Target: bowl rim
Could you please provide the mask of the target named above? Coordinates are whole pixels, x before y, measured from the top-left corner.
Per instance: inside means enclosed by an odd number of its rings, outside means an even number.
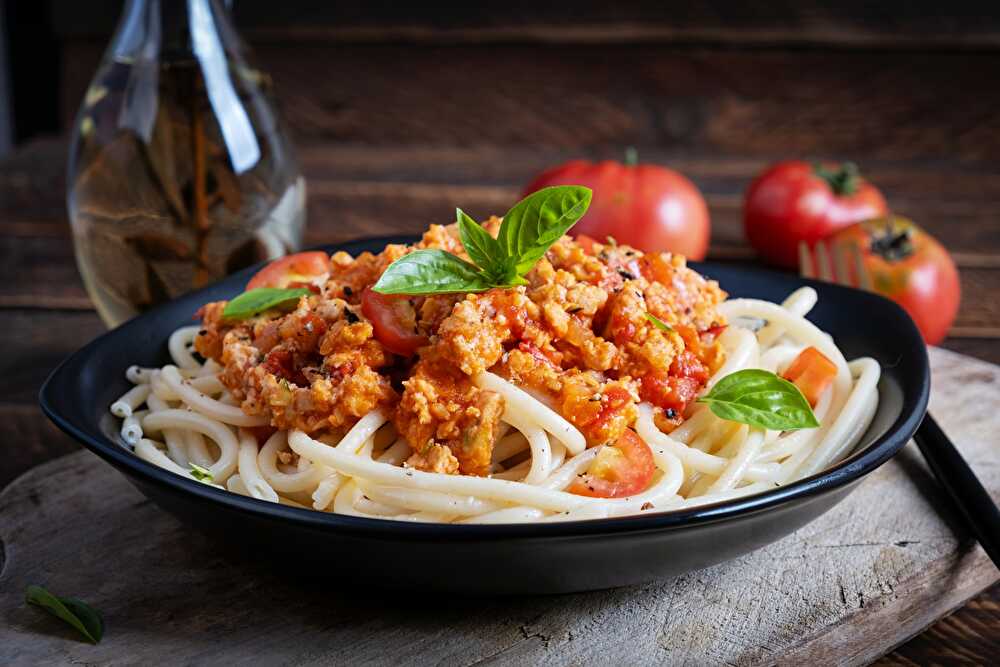
[[[143,320],[174,306],[174,299],[105,332],[66,358],[48,375],[39,392],[39,404],[43,412],[58,428],[128,476],[173,492],[187,493],[230,510],[252,514],[261,519],[287,521],[309,528],[371,537],[461,540],[484,540],[568,538],[693,528],[761,513],[796,500],[810,499],[862,479],[891,458],[912,437],[926,413],[930,388],[930,375],[926,346],[922,346],[919,387],[904,387],[902,411],[889,427],[868,446],[825,470],[768,491],[700,506],[620,517],[538,523],[474,524],[420,523],[353,516],[287,506],[237,494],[176,475],[142,459],[106,436],[96,437],[55,408],[55,390],[71,367],[84,361],[111,336],[142,325]],[[898,310],[910,327],[909,337],[922,341],[919,332],[900,306],[880,295],[766,270],[708,262],[689,262],[700,273],[712,274],[713,269],[734,270],[788,280],[823,291],[849,290],[855,298],[876,299],[881,307]],[[415,237],[397,235],[364,238],[310,248],[329,252],[379,244],[411,242]],[[227,276],[223,280],[180,297],[187,300],[256,271],[262,263]]]

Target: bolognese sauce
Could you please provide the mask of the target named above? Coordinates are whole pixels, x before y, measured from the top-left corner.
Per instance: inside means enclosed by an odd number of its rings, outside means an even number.
[[[201,309],[202,328],[195,340],[195,350],[225,367],[219,377],[247,414],[265,416],[272,428],[301,430],[316,438],[342,433],[375,407],[390,410],[396,429],[414,450],[407,464],[420,470],[487,476],[504,412],[504,399],[497,393],[475,386],[472,377],[487,370],[514,382],[577,426],[590,446],[618,443],[635,420],[640,400],[654,405],[661,428],[674,427],[725,357],[716,336],[727,324],[715,308],[726,296],[717,284],[686,266],[685,258],[667,253],[647,254],[626,246],[588,241],[583,246],[567,236],[557,241],[526,275],[526,285],[480,292],[407,297],[372,296],[371,288],[391,262],[417,249],[442,249],[466,259],[456,226],[432,225],[416,245],[389,245],[382,253],[352,256],[340,251],[329,258],[327,276],[311,283],[292,312],[268,311],[248,320],[230,322],[223,318],[224,302],[209,303]],[[484,228],[495,235],[501,220],[492,217]]]

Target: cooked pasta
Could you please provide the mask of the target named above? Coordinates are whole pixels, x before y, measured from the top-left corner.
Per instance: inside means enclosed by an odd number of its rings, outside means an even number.
[[[467,523],[540,522],[611,517],[666,511],[761,493],[822,470],[848,455],[869,426],[877,407],[880,366],[868,357],[848,362],[832,339],[805,317],[818,299],[812,288],[800,288],[780,304],[753,299],[731,299],[675,257],[646,255],[621,246],[592,243],[588,250],[563,237],[528,275],[527,286],[399,302],[421,340],[415,350],[404,351],[399,340],[380,335],[380,315],[362,296],[390,262],[413,249],[391,245],[383,255],[333,255],[327,272],[300,283],[311,287],[290,312],[268,311],[238,325],[221,317],[224,302],[204,306],[202,327],[183,327],[168,337],[171,363],[159,368],[130,367],[125,376],[134,386],[109,408],[122,421],[121,438],[139,457],[163,469],[264,501],[377,519]],[[819,427],[780,430],[721,417],[710,403],[697,402],[727,377],[749,368],[787,375],[809,352],[830,363],[829,382],[820,386],[811,408]],[[464,257],[451,228],[431,228],[420,247],[438,247]],[[620,481],[638,474],[633,452],[649,465],[648,475],[632,487]]]

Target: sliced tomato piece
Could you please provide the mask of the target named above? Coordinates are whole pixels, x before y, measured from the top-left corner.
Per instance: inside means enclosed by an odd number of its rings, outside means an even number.
[[[278,347],[271,350],[266,356],[261,366],[267,372],[272,374],[276,377],[287,381],[299,387],[304,387],[309,386],[309,382],[304,376],[299,368],[296,368],[295,358],[292,351],[283,347]]]
[[[595,239],[585,234],[580,234],[574,237],[575,242],[581,246],[585,254],[593,256],[595,254],[594,249]]]
[[[634,495],[643,491],[648,487],[655,471],[655,465],[650,447],[631,429],[626,429],[613,446],[606,446],[598,454],[586,472],[569,486],[567,490],[572,493],[586,496],[608,498],[620,498]]]
[[[685,350],[675,357],[668,372],[656,371],[643,375],[640,381],[640,396],[643,400],[663,409],[667,419],[674,420],[678,425],[682,420],[682,416],[688,405],[697,397],[698,393],[707,382],[710,376],[709,371],[691,350]]]
[[[600,407],[592,422],[585,427],[590,434],[600,437],[602,430],[607,436],[607,429],[613,428],[613,422],[616,418],[620,420],[624,418],[625,410],[633,404],[633,399],[628,390],[621,386],[606,387],[602,392],[602,399],[599,403]]]
[[[421,347],[428,343],[428,339],[417,331],[415,309],[405,295],[384,295],[367,288],[362,294],[361,302],[362,312],[372,325],[375,338],[389,351],[404,356],[411,356]]]
[[[709,345],[714,342],[716,338],[724,332],[728,325],[722,324],[716,324],[703,331],[699,332],[700,339],[703,344]]]
[[[290,288],[302,288],[307,289],[314,294],[320,295],[322,291],[319,286],[315,284],[310,282],[298,281],[292,281],[286,284],[285,287]]]
[[[663,409],[668,419],[677,420],[678,425],[682,420],[682,416],[688,406],[697,396],[704,383],[696,378],[675,376],[660,372],[651,372],[642,377],[640,387],[640,396],[643,400]]]
[[[312,278],[329,272],[329,256],[323,251],[311,251],[289,255],[273,261],[264,267],[253,276],[246,286],[247,290],[266,287],[283,288],[294,282],[301,283],[308,283]]]
[[[836,376],[837,368],[835,364],[815,347],[810,346],[802,351],[781,376],[794,383],[814,408],[820,397]]]
[[[658,282],[666,286],[672,285],[674,277],[676,273],[676,269],[670,264],[658,253],[651,253],[643,256],[639,261],[639,268],[642,275],[649,281],[653,281]]]

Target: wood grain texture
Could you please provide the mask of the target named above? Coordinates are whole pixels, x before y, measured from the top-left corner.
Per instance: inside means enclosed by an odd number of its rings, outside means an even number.
[[[3,311],[4,326],[0,327],[0,345],[4,351],[0,358],[0,375],[4,380],[0,385],[0,402],[36,403],[38,389],[50,371],[68,355],[104,331],[104,327],[93,311],[67,313],[48,310],[35,311],[19,309],[8,309]]]
[[[771,159],[796,155],[815,157],[852,157],[859,160],[953,160],[990,164],[1000,148],[996,111],[1000,106],[1000,88],[988,85],[1000,65],[1000,53],[859,52],[680,48],[649,44],[569,45],[494,44],[486,48],[474,45],[349,44],[294,40],[255,44],[256,60],[273,77],[285,117],[299,146],[320,142],[357,142],[368,146],[539,147],[551,150],[600,151],[617,157],[629,145],[688,153]],[[69,127],[104,48],[103,41],[70,41],[63,50],[63,127]]]
[[[418,233],[431,223],[449,222],[457,205],[481,218],[504,210],[519,197],[521,185],[534,173],[568,156],[563,152],[487,147],[472,149],[410,147],[373,150],[362,146],[307,147],[301,154],[309,192],[307,245],[331,243],[369,235]],[[1000,173],[987,168],[873,162],[865,172],[883,188],[896,210],[915,219],[953,251],[960,266],[964,297],[953,335],[962,338],[1000,338],[1000,303],[994,296],[1000,292],[1000,225],[995,224],[995,209],[1000,200]],[[54,205],[64,190],[65,143],[56,141],[37,142],[0,167],[0,308],[83,310],[91,307],[76,270],[64,208]],[[752,262],[753,254],[744,244],[740,209],[743,189],[767,163],[759,159],[742,160],[681,156],[653,148],[645,152],[651,161],[671,164],[691,177],[706,194],[714,227],[710,259]]]
[[[278,4],[265,0],[243,0],[234,6],[235,21],[242,32],[257,40],[314,40],[381,43],[405,41],[436,44],[513,42],[572,43],[597,44],[644,41],[663,43],[738,46],[821,46],[827,48],[994,48],[1000,45],[1000,21],[980,3],[958,1],[945,5],[886,0],[875,5],[861,0],[844,0],[834,4],[813,0],[796,2],[734,3],[723,0],[678,0],[668,3],[638,0],[623,3],[577,0],[569,13],[562,4],[496,0],[466,4],[440,3],[365,3],[307,0]],[[91,0],[85,5],[67,0],[54,2],[54,26],[59,37],[107,37],[122,0]]]
[[[0,494],[0,529],[6,561],[0,576],[0,664],[68,663],[147,664],[161,661],[224,664],[247,661],[304,664],[736,664],[864,664],[997,580],[1000,574],[968,536],[949,527],[957,524],[913,446],[871,475],[846,501],[788,538],[737,560],[671,580],[636,587],[576,595],[498,599],[462,599],[351,591],[310,582],[289,582],[289,571],[230,554],[161,512],[97,458],[85,452],[51,462],[27,474]],[[932,408],[992,492],[1000,497],[1000,471],[993,452],[994,434],[1000,423],[995,401],[972,400],[1000,384],[999,367],[936,349],[931,354],[934,377]],[[20,603],[27,583],[41,583],[62,594],[82,597],[105,613],[107,634],[96,647],[75,640],[53,619]]]

